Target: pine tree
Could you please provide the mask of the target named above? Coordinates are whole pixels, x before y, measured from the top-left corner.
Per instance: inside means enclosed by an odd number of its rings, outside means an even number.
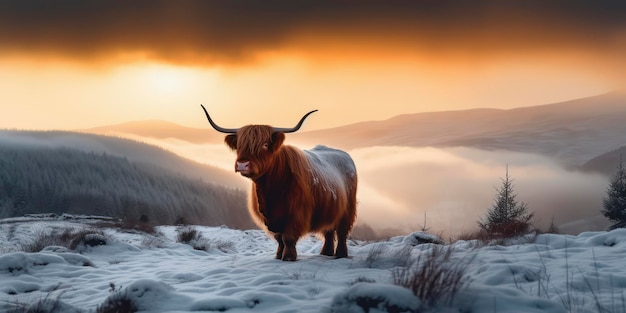
[[[533,214],[528,212],[526,203],[517,201],[513,186],[513,180],[509,177],[507,164],[505,179],[502,179],[502,187],[496,191],[498,192],[492,208],[488,210],[485,218],[481,219],[478,223],[479,227],[490,235],[509,237],[525,234],[529,229],[531,225],[530,221],[533,217]]]
[[[607,196],[603,200],[603,207],[602,214],[606,217],[613,223],[608,229],[625,228],[626,226],[626,170],[623,166],[623,160],[620,154],[620,161],[617,172],[611,177],[609,187],[607,191]]]

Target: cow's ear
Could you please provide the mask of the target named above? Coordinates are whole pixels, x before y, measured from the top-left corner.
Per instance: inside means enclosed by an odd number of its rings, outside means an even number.
[[[270,144],[270,149],[271,151],[275,151],[278,150],[283,143],[285,139],[285,136],[283,132],[274,132],[272,135],[272,141]]]
[[[231,134],[226,136],[224,142],[225,140],[226,145],[232,149],[232,150],[236,150],[237,146],[237,135],[235,134]]]

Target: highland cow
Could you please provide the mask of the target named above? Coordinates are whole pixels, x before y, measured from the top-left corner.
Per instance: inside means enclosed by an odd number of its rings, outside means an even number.
[[[252,180],[252,185],[249,210],[256,223],[279,242],[275,257],[284,261],[293,261],[297,260],[296,243],[301,237],[310,232],[322,234],[325,240],[320,254],[339,258],[348,257],[347,238],[356,218],[356,203],[357,175],[355,165],[351,157],[343,151],[319,145],[310,150],[302,150],[289,145],[284,145],[285,134],[295,132],[300,129],[305,119],[316,110],[308,112],[294,128],[277,128],[266,125],[250,125],[235,129],[222,128],[213,122],[206,109],[202,106],[208,120],[215,130],[228,134],[225,138],[225,143],[237,153],[234,171]],[[336,236],[337,242],[336,250],[334,243]]]

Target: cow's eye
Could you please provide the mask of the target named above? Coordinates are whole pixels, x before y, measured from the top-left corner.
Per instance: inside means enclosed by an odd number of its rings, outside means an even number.
[[[264,150],[268,150],[269,147],[268,143],[264,143],[263,146],[262,146]]]

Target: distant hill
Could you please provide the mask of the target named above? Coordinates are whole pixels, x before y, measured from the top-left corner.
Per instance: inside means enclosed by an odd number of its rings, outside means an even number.
[[[606,217],[601,214],[598,214],[563,224],[558,226],[561,233],[566,234],[578,234],[582,232],[589,231],[607,230],[610,225],[610,223]]]
[[[617,168],[620,161],[620,157],[623,157],[623,161],[626,167],[626,146],[622,146],[621,148],[605,153],[594,158],[585,163],[581,168],[587,171],[592,171],[602,173],[608,176],[610,176],[617,172]]]
[[[406,114],[382,121],[364,122],[331,129],[294,134],[289,138],[306,145],[321,143],[346,149],[374,146],[426,146],[445,147],[460,146],[491,150],[498,149],[541,154],[557,158],[571,165],[580,165],[599,154],[609,151],[626,144],[626,93],[611,93],[603,95],[553,104],[504,110],[496,109],[478,109],[458,111]]]
[[[106,135],[120,136],[131,135],[157,139],[167,139],[172,138],[194,143],[219,143],[223,142],[223,135],[210,129],[192,128],[161,120],[149,120],[145,121],[137,121],[98,127],[81,130],[83,132]]]
[[[156,146],[122,138],[75,132],[57,131],[22,131],[0,130],[0,146],[7,145],[54,147],[63,147],[88,152],[105,153],[110,155],[124,157],[131,161],[152,164],[175,173],[180,173],[194,179],[201,179],[208,182],[239,188],[246,188],[248,184],[236,174],[211,165],[201,164],[181,157],[167,150]],[[207,155],[207,162],[211,162],[210,155]]]
[[[539,154],[553,157],[569,165],[578,166],[599,155],[617,148],[626,144],[626,97],[626,93],[620,92],[552,104],[504,110],[500,109],[477,109],[457,111],[432,112],[401,115],[386,120],[363,122],[330,129],[315,131],[306,131],[306,124],[300,132],[289,135],[286,143],[294,143],[306,148],[321,144],[347,149],[375,146],[453,147],[460,146],[489,150],[505,150]],[[175,138],[194,143],[223,143],[223,136],[209,128],[203,129],[189,128],[174,124],[160,121],[147,121],[109,126],[87,130],[91,132],[125,134],[155,138]]]
[[[29,213],[65,213],[106,215],[136,219],[143,215],[160,224],[171,224],[182,218],[191,223],[213,226],[224,225],[241,228],[254,227],[247,213],[245,192],[234,184],[225,183],[228,179],[220,176],[228,176],[217,169],[208,167],[185,160],[156,147],[117,138],[62,132],[42,132],[0,131],[0,218],[23,215]],[[194,169],[199,171],[193,175],[184,174]],[[141,156],[143,161],[134,161]]]

